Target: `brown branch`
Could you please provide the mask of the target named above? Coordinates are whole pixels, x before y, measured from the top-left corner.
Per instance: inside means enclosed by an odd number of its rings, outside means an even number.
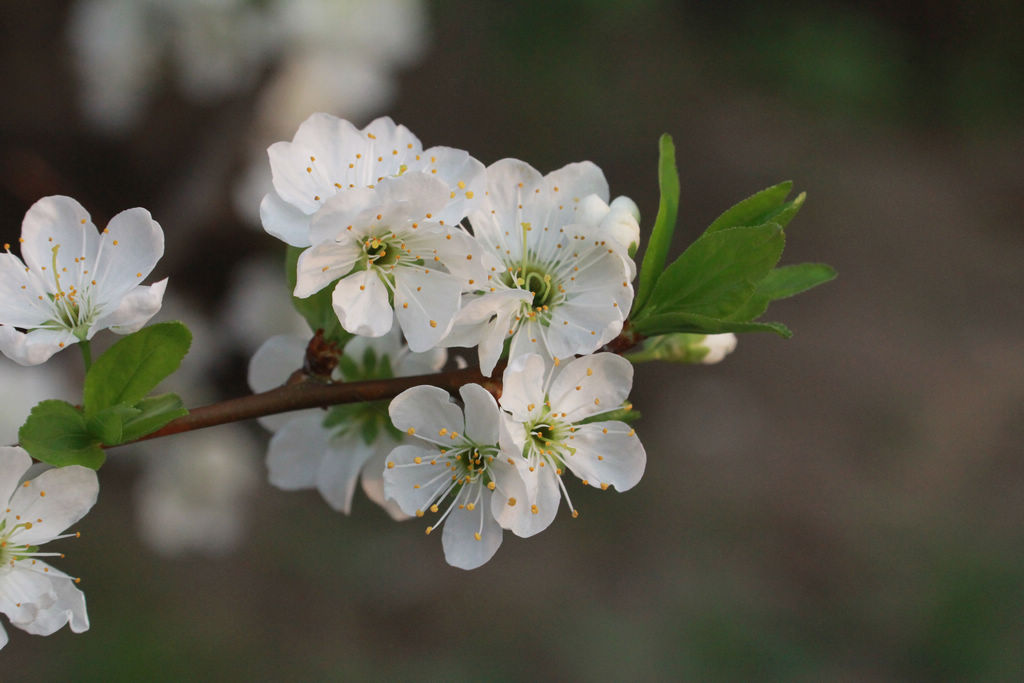
[[[504,363],[499,363],[490,377],[483,376],[477,367],[428,375],[353,382],[326,382],[312,377],[301,370],[296,372],[287,384],[269,391],[232,399],[193,409],[187,415],[172,421],[159,430],[137,440],[141,441],[228,423],[291,411],[349,403],[376,401],[390,399],[413,386],[432,385],[455,393],[464,384],[478,383],[496,396],[500,394]],[[643,337],[635,333],[627,320],[621,334],[604,347],[607,351],[622,354],[640,342]]]
[[[193,409],[187,415],[172,421],[159,430],[143,437],[140,441],[227,423],[297,410],[348,403],[377,401],[393,398],[410,387],[426,384],[437,386],[452,392],[466,384],[477,383],[494,392],[500,390],[500,375],[502,367],[495,368],[496,379],[485,377],[475,368],[426,375],[354,382],[324,383],[301,375],[299,380],[265,392],[232,399]]]

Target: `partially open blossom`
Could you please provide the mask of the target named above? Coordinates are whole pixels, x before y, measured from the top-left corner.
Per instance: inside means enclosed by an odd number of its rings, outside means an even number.
[[[626,423],[614,420],[584,421],[621,407],[631,389],[633,372],[631,363],[612,353],[599,353],[547,368],[539,356],[532,354],[515,358],[504,373],[501,407],[508,413],[504,417],[516,456],[511,460],[525,484],[523,495],[496,515],[500,524],[521,536],[530,536],[546,528],[554,518],[562,494],[575,516],[562,476],[567,468],[587,485],[605,490],[611,487],[623,492],[637,484],[645,470],[646,454],[634,430]]]
[[[65,346],[91,339],[98,331],[108,328],[120,335],[137,331],[159,310],[167,283],[166,278],[150,286],[141,285],[164,252],[163,231],[144,208],[133,208],[117,214],[100,234],[84,208],[71,197],[51,196],[39,200],[28,211],[23,222],[20,244],[22,260],[10,252],[10,244],[0,256],[0,351],[21,365],[34,365],[44,362]]]
[[[37,635],[50,635],[68,623],[72,631],[79,633],[89,628],[84,594],[74,586],[78,580],[53,567],[41,558],[63,557],[62,553],[40,551],[38,547],[53,540],[77,536],[64,531],[84,516],[95,502],[98,494],[98,481],[94,471],[79,465],[47,470],[33,479],[23,480],[32,462],[27,453],[19,447],[0,447],[0,497],[5,511],[0,519],[0,611],[7,615],[12,625]],[[0,648],[8,642],[6,632],[0,626]]]
[[[406,514],[422,517],[426,512],[437,513],[445,507],[439,519],[426,529],[427,534],[443,524],[442,543],[447,563],[463,569],[473,569],[487,562],[501,545],[503,531],[494,518],[510,499],[510,492],[520,492],[523,487],[514,468],[507,464],[508,454],[504,453],[499,438],[500,423],[498,406],[493,397],[481,385],[467,384],[460,389],[461,407],[453,402],[448,392],[436,387],[424,385],[410,388],[392,400],[389,410],[394,426],[410,435],[417,444],[400,445],[389,454],[383,476],[385,495],[396,502]]]
[[[601,223],[607,216],[608,185],[600,169],[590,162],[573,163],[544,177],[525,162],[505,158],[487,168],[487,196],[483,207],[470,212],[469,218],[476,240],[483,245],[484,256],[477,260],[477,272],[464,274],[467,293],[452,331],[444,343],[450,346],[479,346],[481,372],[489,376],[501,354],[505,340],[511,337],[510,358],[533,352],[548,361],[591,353],[615,337],[620,331],[633,299],[632,274],[626,250]],[[605,211],[584,210],[593,203],[605,207]]]

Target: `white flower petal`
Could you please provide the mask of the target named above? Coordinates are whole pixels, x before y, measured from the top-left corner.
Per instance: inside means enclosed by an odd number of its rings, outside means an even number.
[[[323,428],[323,412],[318,410],[316,414],[309,414],[296,417],[289,421],[271,437],[266,460],[270,483],[276,487],[285,490],[297,490],[316,487],[316,479],[321,463],[329,447],[329,432]]]
[[[498,443],[499,408],[494,398],[488,391],[478,384],[467,384],[460,387],[460,396],[464,404],[465,424],[465,434],[467,438],[480,445],[493,444]]]
[[[329,443],[329,447],[323,455],[316,477],[316,487],[326,501],[333,509],[349,514],[356,485],[363,466],[375,452],[374,448],[364,442],[359,433],[332,438]]]
[[[30,207],[23,221],[21,251],[25,264],[33,270],[52,273],[54,255],[53,250],[57,246],[58,272],[63,272],[68,279],[78,273],[77,259],[84,257],[90,263],[95,260],[98,244],[97,228],[92,224],[88,213],[76,200],[65,196],[43,197]],[[53,277],[47,277],[48,283]]]
[[[331,242],[345,235],[353,235],[355,240],[366,231],[365,216],[368,212],[375,210],[381,203],[379,195],[371,188],[354,188],[332,196],[324,202],[322,208],[313,215],[310,222],[310,239],[312,244]]]
[[[442,480],[448,480],[447,471],[442,464],[430,465],[429,461],[438,454],[436,450],[409,445],[399,445],[388,455],[383,473],[384,491],[386,497],[396,503],[406,515],[422,515],[429,507],[438,492],[438,487]],[[415,459],[420,459],[422,463],[416,463]],[[430,483],[436,479],[438,483]]]
[[[304,250],[298,257],[296,285],[292,295],[299,298],[306,298],[318,292],[332,282],[350,273],[356,262],[362,254],[362,250],[355,244],[351,242],[338,243],[328,242],[315,245]]]
[[[49,290],[36,274],[27,269],[20,259],[9,252],[0,253],[0,324],[25,328],[34,328],[52,319],[53,313],[49,297]]]
[[[392,400],[389,407],[389,414],[395,427],[401,431],[434,442],[444,444],[453,439],[452,434],[464,434],[465,424],[462,410],[452,401],[448,392],[441,388],[428,385],[421,385],[406,390]]]
[[[311,245],[310,232],[310,216],[284,200],[276,192],[272,191],[264,196],[259,208],[260,220],[266,232],[292,246],[305,247]]]
[[[384,509],[393,520],[398,521],[408,520],[411,516],[404,513],[395,501],[387,499],[384,490],[384,482],[383,475],[390,449],[382,449],[378,448],[378,452],[366,462],[362,470],[361,483],[364,492],[370,500]]]
[[[388,291],[374,268],[353,274],[340,280],[334,290],[332,300],[334,309],[343,328],[353,334],[374,337],[378,337],[387,333],[392,327],[394,315],[388,301]]]
[[[623,357],[610,353],[600,353],[581,357],[563,365],[551,382],[548,397],[553,411],[566,413],[565,421],[574,422],[592,415],[619,408],[631,390],[633,377],[633,366]]]
[[[38,365],[46,361],[64,347],[77,343],[78,339],[69,331],[62,329],[58,330],[36,329],[26,333],[21,332],[10,326],[0,325],[0,351],[10,359],[24,366]]]
[[[169,280],[165,278],[148,286],[138,286],[131,290],[121,299],[116,308],[97,320],[90,328],[89,336],[99,330],[107,328],[118,334],[129,334],[139,330],[160,310],[164,294]]]
[[[424,151],[421,156],[422,164],[414,162],[410,164],[410,169],[424,172],[443,181],[448,192],[446,205],[439,209],[438,218],[443,225],[455,226],[485,199],[486,187],[486,175],[484,165],[469,155],[467,151],[441,146],[437,146]]]
[[[445,558],[449,565],[462,569],[469,570],[477,568],[487,562],[494,555],[501,543],[503,534],[502,530],[491,514],[491,492],[478,483],[465,486],[453,504],[453,508],[445,521],[442,536],[442,542]],[[459,506],[469,502],[474,502],[473,510]]]
[[[21,515],[22,521],[29,520],[33,525],[17,534],[17,543],[25,545],[37,545],[49,541],[83,517],[96,502],[99,488],[96,472],[82,466],[73,465],[48,470],[18,487],[8,506],[10,510],[5,516],[8,529],[17,523],[14,516]]]
[[[450,331],[460,304],[461,285],[453,276],[436,270],[422,271],[411,268],[399,268],[395,273],[396,292],[395,297],[395,310],[410,349],[417,352],[425,351],[439,344],[442,338]]]
[[[565,458],[566,465],[578,477],[594,487],[603,488],[609,485],[620,491],[628,490],[639,482],[645,470],[646,454],[641,442],[629,425],[616,421],[588,423],[577,427],[572,442],[576,451]]]
[[[609,190],[607,181],[601,169],[590,161],[570,163],[559,169],[548,174],[545,178],[546,189],[568,202],[577,201],[588,195],[597,195],[602,201],[607,202],[609,197]]]
[[[70,627],[73,632],[80,633],[88,630],[89,626],[84,594],[75,587],[72,579],[53,574],[60,571],[43,562],[38,561],[33,570],[40,572],[45,568],[50,570],[46,574],[53,576],[50,587],[55,597],[51,605],[37,611],[32,620],[26,623],[14,623],[20,628],[31,634],[46,636],[52,634],[70,622]]]
[[[0,451],[0,502],[7,503],[32,463],[32,459],[23,448],[15,446],[1,446]]]
[[[92,280],[96,282],[93,292],[96,305],[101,307],[116,306],[122,297],[142,282],[149,274],[164,253],[164,237],[161,227],[144,208],[133,208],[121,212],[112,218],[100,237]]]
[[[520,457],[514,459],[517,477],[499,474],[497,469],[495,479],[501,497],[492,504],[492,511],[500,526],[510,530],[518,536],[525,538],[536,534],[547,528],[555,518],[561,499],[556,474],[550,464],[540,468],[540,459],[527,460]]]
[[[273,185],[280,198],[306,214],[314,214],[320,206],[321,200],[334,194],[332,180],[326,174],[327,169],[315,162],[316,151],[307,146],[297,142],[278,142],[271,145],[268,149]]]
[[[504,373],[502,395],[499,401],[502,408],[510,413],[517,422],[525,422],[532,416],[539,415],[544,403],[544,382],[545,368],[543,359],[535,353],[514,358],[508,365]]]

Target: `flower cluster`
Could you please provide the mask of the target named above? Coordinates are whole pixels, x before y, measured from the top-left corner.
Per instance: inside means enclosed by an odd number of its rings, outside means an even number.
[[[624,196],[609,202],[609,187],[600,168],[589,162],[573,163],[544,176],[522,160],[504,159],[486,167],[466,152],[448,147],[425,148],[409,130],[383,117],[361,129],[327,114],[315,114],[302,124],[291,142],[278,142],[269,149],[274,188],[262,201],[261,214],[266,231],[302,251],[298,259],[294,296],[304,299],[330,287],[332,307],[343,329],[359,338],[383,338],[399,327],[413,356],[446,347],[475,347],[482,375],[491,376],[505,357],[501,404],[480,384],[463,385],[458,401],[436,386],[416,386],[393,399],[388,412],[405,443],[390,443],[383,473],[383,496],[411,517],[444,510],[427,533],[444,523],[443,544],[448,563],[467,569],[484,564],[498,548],[504,528],[524,537],[541,531],[553,520],[561,498],[570,499],[561,476],[570,471],[591,486],[626,490],[640,481],[646,457],[634,431],[622,422],[601,419],[601,415],[621,408],[632,385],[632,367],[624,358],[597,351],[620,334],[632,303],[639,216],[635,204]],[[272,481],[285,488],[317,487],[332,506],[348,511],[356,475],[372,466],[374,446],[347,435],[359,429],[349,409],[341,432],[332,413],[297,417],[275,434],[268,458]],[[253,362],[253,375],[264,376],[270,344]],[[253,380],[253,389],[274,385]]]

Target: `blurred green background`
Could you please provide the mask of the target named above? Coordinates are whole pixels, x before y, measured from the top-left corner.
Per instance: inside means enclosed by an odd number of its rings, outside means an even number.
[[[644,480],[624,495],[571,488],[581,518],[562,516],[543,534],[525,541],[508,535],[493,561],[471,574],[445,566],[439,542],[416,523],[395,524],[359,494],[350,518],[331,511],[315,492],[284,493],[262,482],[247,504],[248,528],[240,548],[224,557],[156,555],[139,539],[132,490],[138,474],[128,455],[101,471],[102,495],[60,567],[82,576],[93,628],[87,633],[34,637],[13,629],[2,657],[4,680],[1020,680],[1024,667],[1024,197],[1024,6],[1014,3],[556,1],[430,3],[428,44],[419,61],[400,70],[390,114],[425,142],[465,148],[486,164],[510,155],[546,171],[586,158],[604,168],[613,192],[636,199],[648,230],[657,208],[657,136],[666,131],[675,137],[682,185],[677,252],[733,201],[789,177],[810,199],[790,229],[784,262],[825,261],[839,269],[840,279],[771,311],[797,333],[792,340],[746,335],[733,355],[715,367],[640,366],[632,395],[649,461]],[[167,256],[156,271],[192,297],[196,312],[216,316],[235,260],[278,252],[280,244],[237,219],[230,202],[260,81],[216,103],[193,104],[162,77],[136,126],[118,136],[100,134],[83,120],[66,32],[70,2],[0,4],[0,233],[13,242],[27,206],[45,194],[68,194],[82,201],[100,224],[122,208],[147,206],[167,232]],[[227,343],[213,354],[219,395],[244,393],[245,354]]]

